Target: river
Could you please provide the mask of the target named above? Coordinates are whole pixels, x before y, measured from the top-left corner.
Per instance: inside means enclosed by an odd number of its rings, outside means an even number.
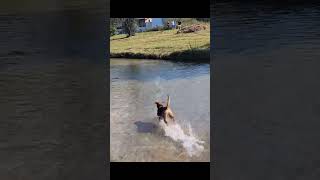
[[[319,179],[319,120],[319,83],[320,75],[319,71],[320,47],[320,6],[318,2],[286,1],[244,1],[222,0],[212,5],[212,49],[214,69],[214,100],[215,108],[213,121],[216,127],[214,133],[214,150],[216,163],[215,170],[215,179]]]
[[[179,63],[161,60],[111,59],[110,65],[111,91],[111,106],[110,139],[111,161],[141,162],[184,161],[210,161],[210,64],[201,64]],[[171,101],[171,107],[174,111],[177,124],[166,126],[165,123],[157,121],[155,101],[166,102],[166,95],[170,95]]]
[[[25,6],[19,3],[11,3],[23,8],[19,12],[10,11],[6,13],[1,10],[0,19],[0,113],[1,118],[0,133],[0,172],[1,179],[91,179],[93,173],[97,179],[105,178],[108,171],[104,163],[108,156],[106,117],[106,109],[108,100],[106,84],[107,76],[105,56],[105,17],[106,11],[102,8],[87,9],[88,4],[81,9],[65,9],[61,7],[51,11],[45,11],[44,3]],[[49,4],[48,7],[52,8],[54,6]],[[74,5],[79,5],[77,0]],[[28,10],[28,6],[34,10]]]

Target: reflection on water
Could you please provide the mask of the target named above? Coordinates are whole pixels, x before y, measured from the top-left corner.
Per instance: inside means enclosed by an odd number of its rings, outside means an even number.
[[[111,155],[111,161],[209,161],[210,143],[210,87],[209,64],[192,64],[176,63],[159,60],[139,60],[113,59],[110,63],[111,89],[111,107],[110,111],[111,115],[110,129],[111,133],[110,141]],[[166,101],[166,94],[170,94],[172,108],[176,115],[177,125],[173,125],[167,128],[157,120],[155,101]]]

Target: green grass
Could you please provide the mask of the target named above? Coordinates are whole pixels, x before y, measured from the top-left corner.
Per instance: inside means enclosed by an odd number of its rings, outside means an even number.
[[[184,33],[176,34],[177,30],[154,31],[148,32],[136,33],[136,35],[128,38],[126,38],[126,35],[115,35],[110,38],[110,47],[111,57],[116,58],[128,58],[159,59],[178,60],[205,61],[210,61],[210,29],[208,28],[204,30],[193,33]]]

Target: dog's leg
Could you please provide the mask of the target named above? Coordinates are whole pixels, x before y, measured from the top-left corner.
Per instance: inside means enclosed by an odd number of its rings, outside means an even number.
[[[170,118],[174,121],[175,121],[174,116],[172,112],[169,112],[168,114]]]
[[[163,118],[165,123],[168,124],[166,120],[167,116],[166,113]]]

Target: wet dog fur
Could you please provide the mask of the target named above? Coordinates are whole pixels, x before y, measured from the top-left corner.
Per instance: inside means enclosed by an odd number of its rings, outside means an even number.
[[[157,107],[157,115],[159,119],[159,122],[162,118],[166,124],[168,124],[168,120],[169,118],[174,121],[174,116],[172,111],[170,107],[170,97],[168,94],[167,98],[167,102],[165,107],[162,103],[156,102],[155,103]]]

